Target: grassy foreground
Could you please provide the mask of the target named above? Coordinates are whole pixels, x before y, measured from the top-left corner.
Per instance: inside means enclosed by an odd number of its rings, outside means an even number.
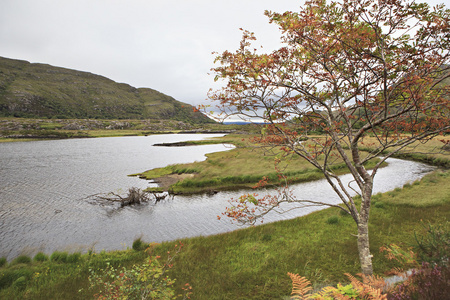
[[[181,240],[186,245],[173,262],[174,266],[170,271],[171,278],[176,278],[175,287],[179,293],[186,282],[193,287],[192,299],[281,299],[290,294],[291,284],[287,272],[297,273],[310,279],[316,287],[340,281],[346,281],[345,272],[355,274],[359,272],[359,263],[356,249],[355,226],[351,218],[340,214],[336,209],[326,209],[300,218],[268,224],[213,236],[192,238]],[[424,225],[437,224],[448,231],[450,227],[448,216],[450,215],[450,172],[435,171],[421,180],[391,192],[375,195],[370,224],[371,240],[371,250],[374,256],[375,273],[382,274],[396,265],[385,258],[378,250],[382,246],[392,242],[405,247],[414,244],[414,232],[420,234],[424,232]],[[92,299],[95,291],[88,289],[89,269],[104,270],[108,263],[117,267],[143,263],[146,256],[145,252],[130,249],[121,251],[65,255],[59,252],[54,253],[49,260],[42,262],[28,260],[23,257],[0,267],[0,299]],[[174,247],[175,241],[159,244],[154,249],[154,253],[163,256]]]

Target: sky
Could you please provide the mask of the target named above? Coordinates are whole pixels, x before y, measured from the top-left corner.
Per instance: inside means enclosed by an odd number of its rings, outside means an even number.
[[[279,34],[277,26],[269,23],[263,11],[270,10],[278,12],[295,11],[303,4],[304,0],[111,0],[0,0],[0,56],[94,73],[136,87],[148,87],[169,95],[180,101],[194,105],[207,104],[207,93],[210,88],[218,88],[213,75],[208,74],[214,66],[214,51],[221,53],[225,50],[233,51],[237,49],[242,36],[239,27],[254,32],[267,51],[275,49],[279,44]]]
[[[266,52],[275,49],[280,45],[280,35],[277,26],[269,23],[263,11],[270,10],[277,12],[297,11],[305,0],[93,0],[0,0],[0,56],[94,73],[136,87],[148,87],[169,95],[180,101],[194,105],[203,104],[210,104],[206,99],[209,88],[217,89],[221,86],[214,82],[214,76],[208,74],[214,66],[214,56],[212,52],[234,51],[238,48],[241,37],[241,28],[254,32]],[[434,5],[443,1],[429,0],[429,4]]]

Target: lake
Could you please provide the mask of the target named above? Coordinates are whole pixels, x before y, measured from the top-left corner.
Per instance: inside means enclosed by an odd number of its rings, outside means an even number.
[[[193,236],[208,235],[235,230],[242,227],[223,218],[217,218],[229,205],[228,200],[249,191],[222,192],[212,195],[174,196],[155,204],[151,203],[121,208],[92,201],[92,194],[121,193],[131,187],[146,188],[157,184],[127,175],[171,164],[205,160],[207,153],[230,150],[230,145],[211,145],[176,147],[157,147],[152,144],[204,139],[223,135],[213,134],[171,134],[142,137],[123,137],[37,141],[29,142],[0,143],[0,255],[11,259],[21,254],[32,255],[39,251],[50,253],[56,250],[83,251],[93,247],[95,251],[127,249],[140,236],[145,242],[158,242]],[[375,192],[388,191],[420,178],[434,168],[424,164],[390,158],[388,167],[381,169],[375,179]],[[293,185],[294,194],[300,198],[338,203],[338,199],[324,180]],[[300,208],[285,214],[269,214],[265,219],[267,223],[304,215],[319,208]],[[344,180],[350,180],[349,175],[343,175]]]

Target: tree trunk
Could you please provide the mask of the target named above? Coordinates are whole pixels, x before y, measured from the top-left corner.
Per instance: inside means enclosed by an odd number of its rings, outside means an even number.
[[[373,275],[372,256],[370,253],[369,244],[369,239],[368,220],[362,220],[357,224],[358,228],[358,237],[357,241],[359,256],[362,272],[365,275]]]

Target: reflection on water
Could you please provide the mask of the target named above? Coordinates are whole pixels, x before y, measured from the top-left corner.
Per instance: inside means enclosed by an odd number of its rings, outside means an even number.
[[[41,251],[67,250],[71,251],[93,247],[97,250],[123,249],[131,246],[133,240],[141,236],[146,241],[158,242],[185,237],[214,234],[234,230],[240,226],[216,218],[226,209],[228,199],[237,197],[244,192],[223,192],[213,195],[177,196],[160,202],[156,205],[151,203],[114,210],[110,205],[93,204],[85,199],[92,194],[124,191],[133,186],[144,188],[153,184],[147,181],[126,175],[170,164],[204,160],[205,154],[230,149],[224,145],[212,145],[185,147],[152,147],[156,143],[194,140],[218,135],[158,135],[146,137],[129,137],[46,141],[0,144],[0,256],[6,256],[10,259],[23,252],[31,254]],[[391,190],[423,176],[431,168],[421,163],[391,159],[388,167],[381,169],[375,180],[375,192]],[[335,202],[339,201],[325,181],[316,181],[293,186],[298,198]],[[271,221],[296,217],[308,213],[312,209],[300,209],[282,215],[276,214],[268,215],[264,220]]]

